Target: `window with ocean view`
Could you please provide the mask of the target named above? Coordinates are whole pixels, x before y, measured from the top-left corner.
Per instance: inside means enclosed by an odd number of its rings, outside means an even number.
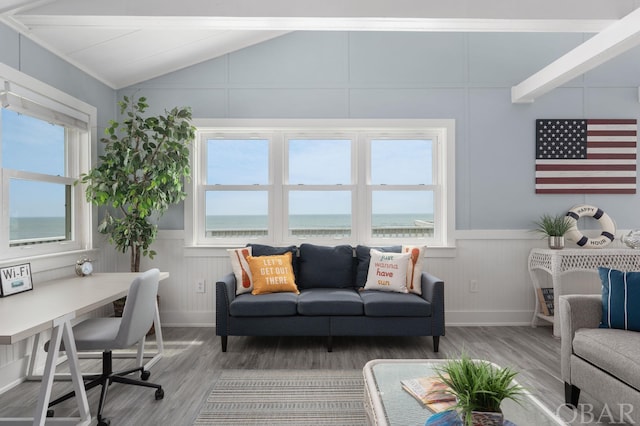
[[[269,229],[269,139],[255,137],[253,138],[237,135],[232,138],[225,137],[206,139],[206,166],[205,205],[205,235],[209,238],[224,239],[241,237],[250,239],[267,237]]]
[[[0,215],[0,222],[4,230],[0,242],[0,258],[20,257],[26,248],[29,255],[65,252],[87,246],[89,241],[90,208],[85,207],[80,186],[73,186],[82,171],[87,171],[90,138],[89,127],[92,113],[95,117],[95,109],[85,105],[58,91],[45,85],[39,85],[37,90],[27,87],[20,73],[0,64],[0,78],[4,77],[4,83],[0,91],[2,106],[0,110],[0,156],[3,211]]]
[[[61,241],[70,239],[69,230],[66,225],[69,221],[70,212],[66,209],[66,185],[46,181],[49,176],[65,176],[65,134],[64,127],[56,125],[2,108],[2,170],[12,170],[30,173],[20,177],[14,176],[9,177],[9,241],[11,246],[50,241]],[[33,155],[39,152],[43,155]]]
[[[350,189],[352,182],[352,139],[339,138],[335,139],[307,138],[285,135],[287,159],[286,165],[288,178],[284,187],[286,202],[288,208],[287,235],[292,238],[349,238],[352,234],[352,215],[353,193]]]
[[[453,160],[448,154],[453,152],[453,120],[357,120],[358,126],[349,126],[351,120],[263,120],[254,127],[224,125],[235,120],[200,120],[195,123],[199,130],[194,159],[202,177],[193,181],[193,244],[242,245],[251,242],[270,244],[297,244],[304,242],[338,244],[392,244],[413,242],[445,246],[452,237],[453,209],[453,189],[449,182],[453,180]]]
[[[434,195],[433,139],[385,139],[371,138],[370,143],[370,165],[371,171],[369,188],[371,200],[371,238],[409,237],[420,238],[434,238]]]

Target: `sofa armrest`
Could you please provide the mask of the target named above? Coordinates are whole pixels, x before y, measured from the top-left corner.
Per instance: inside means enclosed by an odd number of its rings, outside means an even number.
[[[433,336],[445,336],[445,317],[444,294],[444,282],[440,279],[426,272],[422,272],[421,281],[422,298],[430,302],[432,307],[432,330],[431,332]]]
[[[235,299],[236,291],[236,279],[234,273],[229,273],[220,280],[216,282],[216,335],[223,336],[228,335],[229,319],[230,314],[229,307],[230,303]]]
[[[567,383],[571,383],[570,360],[572,353],[572,343],[576,330],[583,328],[597,328],[600,323],[602,315],[602,299],[600,294],[576,294],[574,295],[564,295],[559,297],[559,316],[561,335],[561,371],[562,379]]]

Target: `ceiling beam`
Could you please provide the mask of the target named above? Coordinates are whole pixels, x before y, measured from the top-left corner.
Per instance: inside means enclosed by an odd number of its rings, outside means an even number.
[[[543,20],[547,19],[570,20],[618,20],[638,7],[637,0],[460,0],[453,1],[431,0],[283,0],[235,0],[231,1],[193,0],[168,1],[148,0],[56,0],[51,3],[34,8],[26,13],[37,15],[101,16],[208,17],[258,18],[265,17],[302,18],[375,18],[379,17],[400,18],[464,19],[526,19]]]
[[[419,18],[359,17],[355,18],[333,17],[235,17],[133,16],[86,16],[64,15],[42,15],[20,14],[16,20],[30,29],[59,27],[64,28],[124,28],[147,29],[202,29],[256,31],[385,31],[442,32],[562,32],[597,33],[607,28],[617,21],[604,19],[594,20],[560,19],[551,20],[533,19],[499,19]]]
[[[512,88],[512,103],[531,103],[538,97],[579,76],[605,62],[640,44],[640,7],[606,29],[602,31]]]

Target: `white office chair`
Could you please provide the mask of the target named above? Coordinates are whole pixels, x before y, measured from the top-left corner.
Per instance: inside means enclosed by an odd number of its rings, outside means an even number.
[[[164,391],[160,385],[146,382],[151,373],[142,367],[116,372],[112,372],[112,349],[123,349],[128,348],[137,343],[143,341],[153,322],[156,306],[156,300],[159,282],[159,269],[151,269],[137,277],[133,280],[128,293],[123,313],[122,318],[91,318],[83,321],[73,327],[73,333],[78,351],[88,351],[103,350],[103,366],[101,375],[83,375],[86,391],[101,384],[102,388],[98,409],[97,419],[99,426],[105,426],[110,424],[109,420],[103,418],[102,413],[106,399],[108,387],[114,382],[156,388],[155,399],[159,400],[164,398]],[[51,407],[74,396],[75,392],[71,392],[53,401],[48,405]],[[126,376],[137,371],[141,372],[142,381],[133,379]],[[53,416],[53,409],[48,412],[49,417]],[[49,341],[45,345],[45,350],[48,350]]]

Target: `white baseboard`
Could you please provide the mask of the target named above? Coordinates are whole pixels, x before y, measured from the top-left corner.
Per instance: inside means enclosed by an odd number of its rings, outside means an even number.
[[[445,310],[446,326],[517,326],[530,325],[533,315],[533,311],[524,310],[524,311],[513,310],[497,311],[455,311]]]
[[[160,313],[161,319],[161,323],[163,327],[215,327],[215,311],[161,311]]]
[[[28,355],[19,359],[4,365],[0,368],[0,394],[8,391],[19,384],[25,381],[28,361]]]

